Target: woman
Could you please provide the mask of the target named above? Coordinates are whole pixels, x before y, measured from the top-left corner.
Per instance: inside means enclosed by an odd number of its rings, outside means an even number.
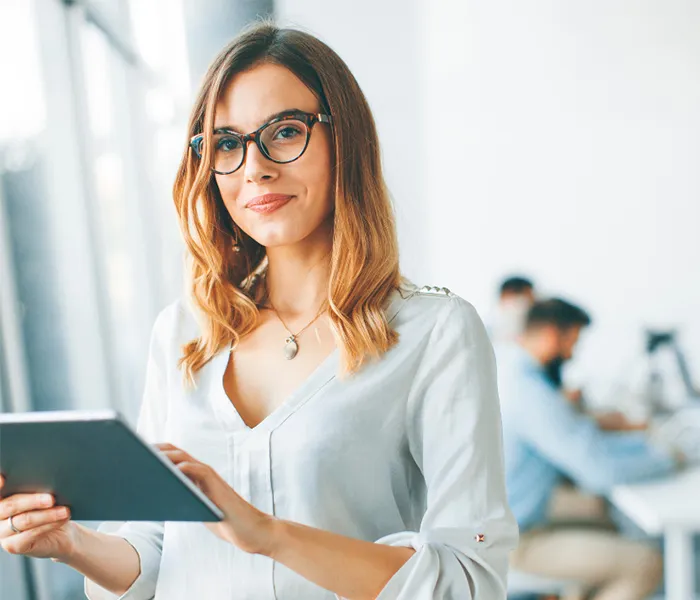
[[[347,67],[333,51],[310,35],[261,23],[241,35],[218,55],[205,79],[190,120],[190,142],[177,175],[174,196],[191,261],[191,301],[168,307],[154,326],[139,433],[155,444],[223,510],[226,519],[214,524],[128,522],[114,533],[93,532],[38,504],[38,494],[0,501],[3,545],[8,551],[61,561],[84,573],[89,598],[161,599],[270,598],[312,600],[316,598],[504,598],[507,555],[516,542],[516,527],[505,501],[498,402],[493,355],[482,325],[472,306],[445,290],[416,288],[400,279],[393,216],[382,176],[376,130],[367,102]]]

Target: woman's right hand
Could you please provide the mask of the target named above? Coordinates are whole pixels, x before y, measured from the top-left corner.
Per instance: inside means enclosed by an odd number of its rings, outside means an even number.
[[[78,526],[71,521],[69,509],[65,507],[54,507],[55,499],[49,494],[17,494],[7,497],[2,497],[2,488],[5,482],[0,475],[0,544],[3,550],[9,553],[37,558],[51,558],[64,559],[72,554],[77,544]],[[9,517],[12,517],[13,524],[21,533],[16,533],[10,528]]]

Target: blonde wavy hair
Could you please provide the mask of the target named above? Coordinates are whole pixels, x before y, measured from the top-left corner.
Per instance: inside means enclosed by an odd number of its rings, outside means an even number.
[[[282,29],[263,21],[244,31],[219,53],[211,65],[203,81],[189,120],[188,139],[199,133],[206,135],[202,160],[187,146],[174,183],[173,196],[188,255],[188,286],[192,301],[200,317],[201,335],[185,345],[179,364],[187,381],[194,385],[197,372],[213,357],[231,344],[234,348],[240,339],[256,327],[259,315],[255,282],[261,281],[257,276],[265,267],[265,249],[236,225],[225,207],[211,169],[211,138],[217,101],[233,76],[262,63],[274,63],[285,67],[295,74],[317,97],[322,111],[332,116],[335,202],[330,274],[327,300],[329,316],[341,354],[343,373],[357,372],[368,359],[379,357],[397,342],[397,334],[390,327],[383,310],[389,296],[401,283],[393,211],[382,173],[377,131],[369,106],[357,82],[342,59],[326,45],[312,35],[293,29]]]

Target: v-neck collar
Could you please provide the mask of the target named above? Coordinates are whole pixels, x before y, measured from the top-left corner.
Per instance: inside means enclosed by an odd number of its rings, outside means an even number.
[[[230,347],[227,347],[214,357],[208,366],[211,371],[208,394],[211,399],[215,413],[225,430],[245,436],[261,431],[271,432],[279,426],[334,379],[337,375],[340,364],[340,350],[337,346],[301,384],[297,389],[259,423],[253,427],[246,424],[234,404],[226,393],[223,382],[224,375],[229,361]],[[412,294],[414,288],[403,286],[391,294],[385,313],[390,323],[398,313],[402,305]]]
[[[226,429],[250,433],[262,430],[270,432],[280,425],[303,404],[335,377],[338,368],[339,358],[339,351],[336,347],[297,388],[278,406],[253,428],[247,425],[224,389],[223,379],[229,358],[229,349],[224,350],[212,360],[213,374],[211,382],[211,397],[218,417],[223,423]]]

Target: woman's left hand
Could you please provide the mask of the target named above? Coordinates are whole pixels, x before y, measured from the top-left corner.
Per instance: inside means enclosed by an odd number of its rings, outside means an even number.
[[[223,521],[205,523],[208,529],[223,540],[233,544],[244,551],[250,553],[269,555],[271,551],[275,518],[260,511],[234,491],[213,468],[195,459],[184,451],[168,443],[154,444],[160,451],[176,465],[178,469],[191,479],[208,498],[221,509],[224,514]]]

